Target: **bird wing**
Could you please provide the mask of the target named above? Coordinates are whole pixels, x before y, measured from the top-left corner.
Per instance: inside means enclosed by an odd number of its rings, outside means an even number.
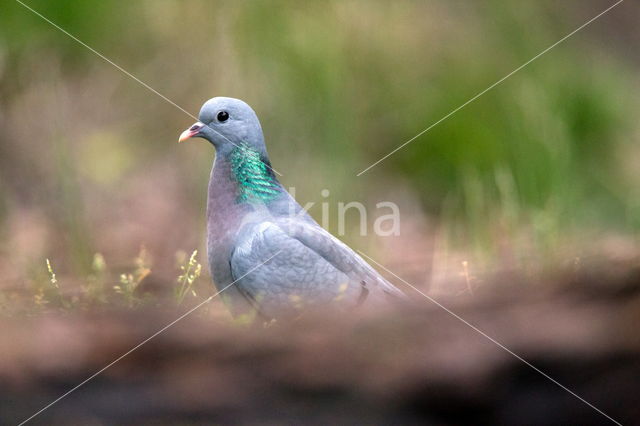
[[[406,298],[405,294],[386,280],[363,259],[349,247],[317,224],[298,220],[294,218],[287,218],[279,221],[281,226],[287,234],[294,238],[316,253],[339,270],[348,275],[354,280],[366,285],[369,291],[402,298]]]
[[[245,225],[239,232],[236,246],[231,256],[230,263],[232,274],[241,293],[263,314],[268,317],[277,316],[277,312],[298,310],[309,305],[327,305],[341,300],[340,306],[356,306],[369,299],[391,296],[405,297],[403,293],[386,281],[352,250],[319,226],[308,222],[292,219],[276,219],[272,221]]]

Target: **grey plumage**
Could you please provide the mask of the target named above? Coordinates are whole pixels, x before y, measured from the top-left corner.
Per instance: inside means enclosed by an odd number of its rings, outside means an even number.
[[[278,181],[270,165],[259,120],[253,110],[245,103],[237,99],[218,97],[207,101],[200,110],[199,122],[181,135],[181,141],[191,137],[203,137],[213,144],[217,152],[208,189],[207,222],[207,242],[209,263],[216,287],[221,290],[235,281],[223,294],[234,316],[255,310],[264,318],[276,318],[297,313],[303,310],[325,308],[351,309],[361,305],[405,297],[403,293],[385,280],[351,249],[318,225],[286,191]]]

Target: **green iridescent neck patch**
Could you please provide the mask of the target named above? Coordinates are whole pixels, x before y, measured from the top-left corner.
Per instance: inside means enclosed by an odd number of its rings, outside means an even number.
[[[261,156],[259,152],[252,148],[247,143],[242,143],[233,149],[229,157],[234,178],[238,184],[238,201],[247,202],[264,202],[272,200],[276,198],[280,195],[281,191],[280,187],[275,177]]]

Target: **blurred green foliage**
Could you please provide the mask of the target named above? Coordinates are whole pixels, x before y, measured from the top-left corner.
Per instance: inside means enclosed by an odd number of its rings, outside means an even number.
[[[336,200],[377,199],[402,188],[418,199],[424,211],[448,224],[452,236],[485,248],[495,245],[495,233],[529,229],[544,247],[565,234],[593,227],[634,234],[640,224],[639,186],[632,166],[638,134],[637,63],[594,40],[625,29],[611,15],[623,13],[624,4],[438,125],[360,177],[356,174],[474,96],[607,7],[599,2],[406,1],[393,2],[181,1],[100,2],[27,0],[27,4],[179,104],[195,114],[203,101],[217,94],[245,98],[261,116],[274,166],[285,174],[284,183],[295,187],[301,201],[318,199],[322,188],[329,188]],[[95,222],[84,206],[87,192],[113,198],[134,177],[171,158],[182,181],[176,206],[184,211],[184,220],[202,226],[206,180],[211,159],[200,144],[178,151],[173,140],[192,120],[17,3],[5,1],[0,16],[0,104],[3,127],[15,129],[0,135],[0,174],[5,213],[24,204],[55,213],[72,249],[89,258],[94,251]],[[58,152],[50,169],[32,155],[53,149]],[[25,152],[23,137],[34,138],[41,146]],[[33,120],[41,121],[36,134],[25,131]],[[110,202],[99,209],[116,208]]]

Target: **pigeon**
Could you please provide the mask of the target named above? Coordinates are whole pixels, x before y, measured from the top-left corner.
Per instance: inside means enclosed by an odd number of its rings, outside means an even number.
[[[204,138],[214,146],[216,153],[208,188],[207,215],[207,242],[208,260],[214,283],[234,317],[254,314],[267,321],[299,315],[309,310],[336,309],[340,311],[349,311],[363,305],[379,305],[406,298],[405,294],[387,281],[355,252],[319,225],[293,198],[277,179],[269,159],[260,122],[254,110],[242,100],[225,97],[216,97],[205,102],[200,111],[198,121],[180,135],[179,142],[194,138]]]

